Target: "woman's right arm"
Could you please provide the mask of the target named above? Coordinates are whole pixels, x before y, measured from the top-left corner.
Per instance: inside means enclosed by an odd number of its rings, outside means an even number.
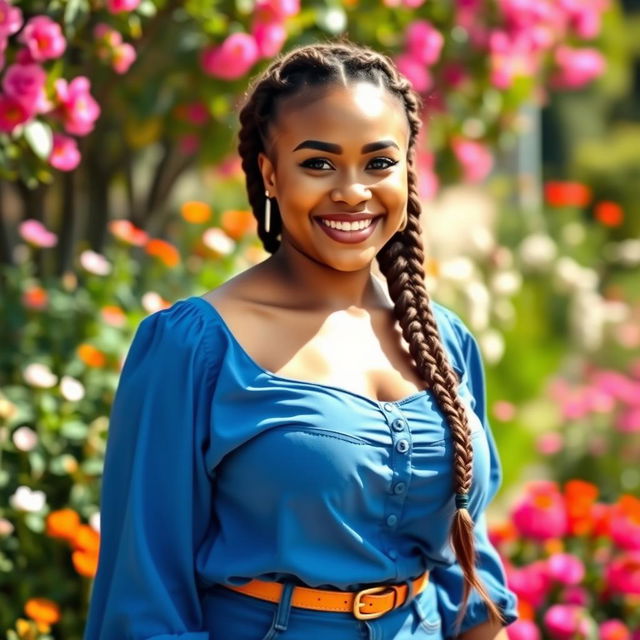
[[[180,301],[170,308],[149,316],[139,326],[126,359],[112,408],[101,493],[101,543],[98,569],[93,585],[84,640],[210,640],[204,627],[195,569],[195,557],[199,545],[211,531],[212,482],[204,461],[204,453],[209,437],[209,408],[215,367],[210,340],[211,330],[193,305]]]

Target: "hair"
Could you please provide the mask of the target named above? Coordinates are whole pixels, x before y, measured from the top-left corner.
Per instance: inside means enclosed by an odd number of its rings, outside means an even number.
[[[455,494],[468,494],[472,483],[473,452],[467,415],[463,404],[457,394],[458,379],[449,362],[441,340],[425,285],[424,256],[421,229],[421,204],[418,196],[415,163],[415,146],[421,123],[420,115],[421,99],[388,57],[373,50],[344,41],[299,47],[277,58],[250,86],[240,113],[239,150],[246,179],[247,194],[258,225],[258,234],[267,252],[274,253],[280,245],[281,219],[277,202],[272,200],[270,231],[266,232],[264,227],[265,187],[258,163],[259,152],[268,152],[269,128],[275,120],[277,107],[285,98],[293,96],[307,88],[366,81],[385,88],[403,102],[409,125],[407,222],[405,228],[395,233],[376,255],[379,267],[386,279],[390,296],[394,303],[394,314],[401,328],[417,370],[430,387],[451,431],[453,447],[454,489]],[[503,623],[503,617],[476,573],[473,521],[468,510],[462,505],[455,512],[451,528],[451,544],[464,575],[463,600],[456,623],[461,623],[471,590],[475,588],[487,606],[491,621]]]

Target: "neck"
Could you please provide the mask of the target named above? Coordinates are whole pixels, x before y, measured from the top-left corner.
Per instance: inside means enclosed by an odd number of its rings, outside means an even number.
[[[312,309],[335,311],[353,309],[372,309],[387,305],[388,297],[382,285],[376,282],[370,266],[357,271],[339,271],[313,260],[288,243],[284,241],[275,253],[267,261],[281,282],[286,283],[288,297],[294,297],[297,306]]]

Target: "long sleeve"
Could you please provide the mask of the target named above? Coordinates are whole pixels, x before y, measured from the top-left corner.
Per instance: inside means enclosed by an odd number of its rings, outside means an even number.
[[[149,316],[139,326],[125,361],[112,407],[101,493],[101,544],[97,574],[94,580],[84,640],[210,640],[204,628],[195,569],[197,550],[212,525],[212,482],[204,461],[204,450],[208,447],[211,391],[216,367],[207,324],[202,315],[182,301],[170,308]]]
[[[487,416],[484,370],[480,351],[476,340],[458,317],[451,313],[451,320],[461,353],[469,386],[475,402],[474,410],[482,422],[486,433],[490,454],[490,486],[488,494],[488,502],[494,497],[501,483],[501,468],[498,453]],[[492,599],[500,609],[508,625],[517,619],[517,599],[515,594],[508,588],[503,564],[495,548],[488,537],[484,507],[476,520],[474,532],[477,557],[477,572]],[[459,564],[456,563],[447,567],[437,567],[432,570],[430,578],[435,585],[438,598],[438,607],[443,623],[443,630],[445,638],[455,637],[455,622],[462,599],[463,589],[463,575]],[[475,589],[470,596],[466,613],[459,631],[461,633],[489,619],[487,608]]]

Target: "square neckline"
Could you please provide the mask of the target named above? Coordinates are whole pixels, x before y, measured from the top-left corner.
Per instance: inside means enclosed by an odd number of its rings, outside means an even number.
[[[217,319],[232,343],[248,363],[261,373],[275,380],[333,391],[346,394],[362,400],[379,408],[387,404],[399,406],[419,398],[433,395],[429,387],[396,400],[378,400],[351,390],[334,385],[283,376],[267,369],[261,365],[250,355],[237,338],[218,309],[210,302],[201,296],[190,296],[186,301],[198,301],[196,305],[206,305],[213,316]]]

